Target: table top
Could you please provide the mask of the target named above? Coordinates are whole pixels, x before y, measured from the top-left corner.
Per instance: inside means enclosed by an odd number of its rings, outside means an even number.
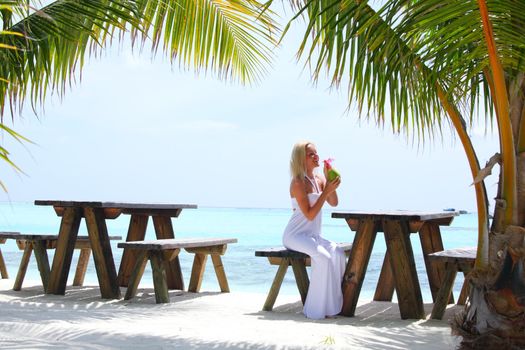
[[[190,204],[169,204],[147,203],[114,202],[88,201],[74,201],[52,200],[35,200],[34,204],[36,205],[62,207],[79,207],[102,208],[128,209],[149,210],[164,210],[187,209],[196,209],[198,205]]]
[[[331,213],[333,218],[353,219],[359,219],[370,218],[376,220],[388,219],[393,220],[425,221],[439,219],[452,218],[460,214],[458,212],[444,211],[429,212],[401,210],[391,210],[389,211],[355,211],[335,212]]]

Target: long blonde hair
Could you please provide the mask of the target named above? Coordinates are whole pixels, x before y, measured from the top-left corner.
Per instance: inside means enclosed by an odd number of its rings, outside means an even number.
[[[292,178],[303,178],[306,174],[305,164],[306,154],[306,147],[314,143],[307,141],[299,141],[293,146],[290,163],[290,170]]]

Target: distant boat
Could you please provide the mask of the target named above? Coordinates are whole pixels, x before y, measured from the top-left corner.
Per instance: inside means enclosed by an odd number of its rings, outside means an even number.
[[[468,214],[468,211],[466,210],[459,210],[459,214]]]
[[[452,212],[457,211],[453,208],[446,208],[442,210],[448,212]]]

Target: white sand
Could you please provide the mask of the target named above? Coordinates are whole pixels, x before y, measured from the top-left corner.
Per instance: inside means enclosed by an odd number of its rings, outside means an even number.
[[[19,292],[12,291],[13,280],[0,280],[0,349],[189,349],[426,349],[454,349],[460,340],[450,335],[450,328],[447,321],[425,320],[400,320],[397,303],[366,302],[359,304],[355,318],[340,317],[318,321],[307,320],[302,314],[299,297],[279,296],[273,312],[260,311],[265,300],[265,294],[243,293],[238,292],[226,293],[204,292],[196,294],[177,291],[170,292],[171,304],[155,304],[153,288],[140,288],[138,296],[130,301],[101,299],[97,286],[67,288],[66,296],[44,295],[41,286],[26,282],[23,290]],[[458,307],[448,307],[444,320],[452,315]],[[429,315],[432,304],[426,304],[425,309]]]

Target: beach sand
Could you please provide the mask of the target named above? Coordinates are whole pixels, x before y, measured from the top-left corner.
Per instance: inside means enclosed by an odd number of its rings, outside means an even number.
[[[65,296],[45,295],[40,285],[27,281],[20,292],[12,292],[13,279],[0,280],[0,349],[226,349],[454,349],[461,339],[452,336],[447,320],[459,307],[449,305],[443,321],[431,320],[400,320],[398,304],[386,302],[360,302],[355,317],[339,317],[316,321],[306,319],[301,312],[302,307],[298,296],[279,296],[273,312],[260,311],[266,298],[263,290],[260,294],[239,292],[225,293],[211,292],[191,293],[176,291],[170,291],[171,304],[155,304],[153,288],[139,288],[139,295],[130,301],[101,299],[97,286],[74,287],[68,286]],[[425,304],[425,309],[428,315],[433,304]]]

